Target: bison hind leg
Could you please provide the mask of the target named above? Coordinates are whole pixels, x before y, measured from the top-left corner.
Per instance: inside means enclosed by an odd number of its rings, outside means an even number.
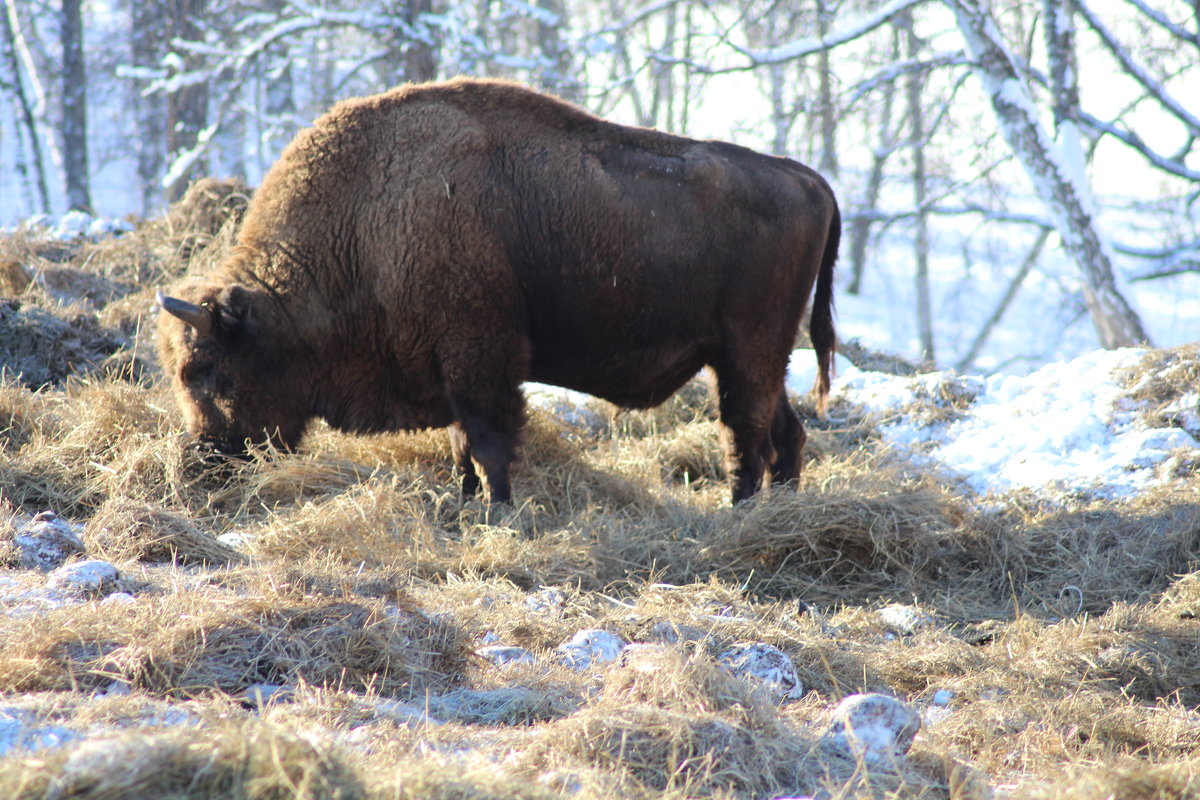
[[[779,394],[774,416],[770,425],[767,449],[773,454],[767,456],[770,464],[771,483],[778,485],[794,484],[797,482],[803,466],[803,452],[807,437],[801,420],[787,399],[786,390]]]

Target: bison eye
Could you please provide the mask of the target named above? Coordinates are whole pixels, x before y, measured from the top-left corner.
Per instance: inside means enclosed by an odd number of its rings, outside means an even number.
[[[183,367],[181,371],[181,379],[185,384],[192,385],[210,380],[212,373],[212,369],[211,365],[204,363],[193,363]]]

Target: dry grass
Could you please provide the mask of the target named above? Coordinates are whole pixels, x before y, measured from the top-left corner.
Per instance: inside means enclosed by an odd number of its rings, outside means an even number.
[[[502,512],[460,499],[442,431],[350,438],[319,427],[299,455],[269,453],[220,469],[207,468],[183,451],[179,419],[145,349],[154,320],[144,314],[155,288],[188,270],[207,270],[231,239],[244,189],[207,183],[169,214],[116,241],[64,245],[17,237],[0,243],[0,288],[10,300],[0,321],[37,335],[0,338],[0,537],[7,545],[20,521],[47,507],[81,527],[90,554],[116,563],[131,601],[35,605],[44,575],[13,569],[0,576],[0,718],[57,734],[66,745],[0,757],[0,797],[343,798],[766,798],[980,798],[997,795],[1059,800],[1200,797],[1200,501],[1192,472],[1126,503],[1050,506],[1029,494],[990,499],[987,507],[893,459],[865,418],[830,426],[809,417],[811,460],[798,491],[775,491],[737,509],[728,508],[714,410],[703,379],[654,411],[617,414],[597,402],[592,425],[573,425],[534,409],[513,479],[518,505]],[[927,714],[927,724],[906,761],[886,769],[837,759],[818,743],[831,705],[856,690],[902,695]],[[1157,352],[1128,377],[1131,395],[1160,424],[1182,425],[1197,372],[1194,349]],[[808,694],[786,705],[717,667],[715,654],[742,641],[767,642],[790,654]],[[602,628],[633,642],[656,642],[615,665],[576,672],[556,663],[554,649],[581,628]],[[895,602],[916,605],[932,622],[909,635],[898,634],[877,611]],[[496,667],[474,653],[490,640],[529,649],[536,663]],[[970,386],[942,384],[927,398],[932,414],[955,414]],[[113,345],[65,356],[65,343],[88,329]],[[288,686],[290,698],[263,704],[246,699],[261,684]],[[947,706],[931,705],[939,689],[954,693]]]

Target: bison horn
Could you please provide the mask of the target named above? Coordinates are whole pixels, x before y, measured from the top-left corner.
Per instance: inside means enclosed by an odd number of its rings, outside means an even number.
[[[160,291],[157,295],[157,301],[162,309],[193,327],[201,335],[206,335],[211,332],[213,325],[213,316],[210,311],[202,307],[183,300],[165,295]]]

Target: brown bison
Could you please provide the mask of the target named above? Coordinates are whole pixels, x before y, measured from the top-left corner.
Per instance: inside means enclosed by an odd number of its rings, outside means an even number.
[[[502,80],[460,80],[412,86],[338,104],[288,146],[251,200],[235,251],[219,269],[160,297],[159,349],[191,432],[215,453],[244,453],[248,443],[270,441],[285,449],[297,445],[312,418],[346,432],[376,432],[447,426],[465,495],[484,487],[493,503],[511,499],[509,472],[524,414],[522,381],[539,381],[592,394],[626,408],[658,405],[707,364],[716,375],[725,451],[736,503],[759,490],[767,467],[775,483],[797,479],[806,435],[783,390],[786,366],[809,295],[816,288],[810,331],[819,362],[818,398],[827,395],[833,346],[832,281],[840,234],[839,208],[827,181],[804,165],[725,143],[695,140],[608,122],[560,100]]]

